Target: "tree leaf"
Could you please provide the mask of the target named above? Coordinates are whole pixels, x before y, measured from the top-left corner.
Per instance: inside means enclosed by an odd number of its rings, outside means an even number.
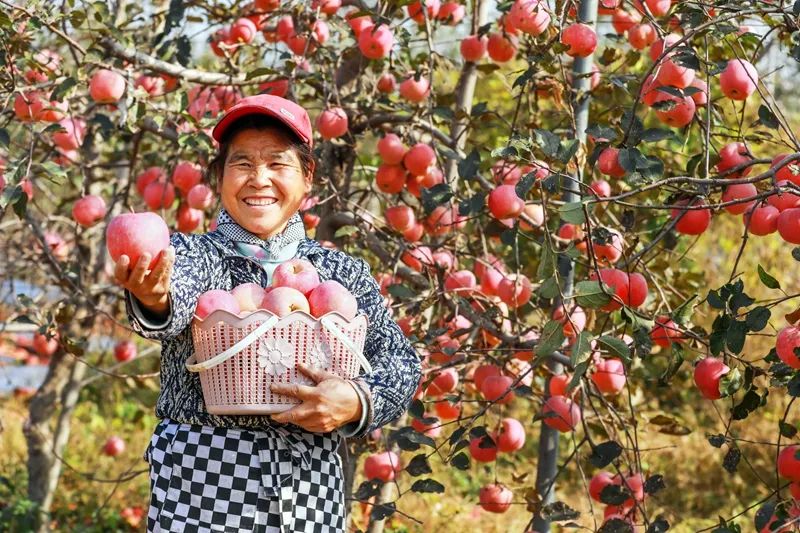
[[[759,263],[758,267],[758,274],[761,281],[765,286],[771,289],[780,289],[780,283],[776,279],[766,272]]]
[[[588,360],[591,355],[591,340],[592,334],[587,331],[581,331],[578,335],[571,348],[571,355],[570,359],[574,367]]]
[[[778,129],[780,123],[777,117],[766,105],[763,104],[759,106],[758,112],[759,122],[765,126],[772,129]]]
[[[472,180],[478,175],[478,171],[481,160],[480,154],[475,147],[466,157],[458,162],[458,171],[460,178],[466,181]]]
[[[603,468],[609,464],[621,455],[623,449],[621,445],[615,441],[606,441],[595,446],[592,450],[589,460],[592,465],[598,468]]]
[[[584,308],[599,308],[610,302],[611,298],[607,293],[603,292],[601,285],[599,281],[586,280],[576,283],[574,291],[574,295],[578,304]]]
[[[758,306],[748,312],[746,318],[746,325],[749,330],[755,332],[760,331],[766,327],[771,316],[771,311],[766,307],[762,306]]]
[[[438,493],[440,494],[445,492],[445,486],[439,482],[435,480],[430,478],[417,480],[412,484],[411,489],[413,492],[422,493]]]
[[[548,356],[561,346],[564,340],[563,326],[559,321],[551,320],[544,326],[538,343],[535,348],[535,352],[537,356]]]
[[[630,363],[631,359],[630,349],[625,342],[618,338],[606,335],[597,338],[597,342],[605,346],[613,354],[621,358],[625,363]]]
[[[583,224],[586,220],[582,202],[572,202],[561,206],[559,209],[559,213],[562,220],[569,223],[576,224]]]
[[[379,504],[374,506],[370,514],[370,518],[374,521],[379,521],[387,518],[392,515],[396,512],[396,505],[393,501],[388,503]]]

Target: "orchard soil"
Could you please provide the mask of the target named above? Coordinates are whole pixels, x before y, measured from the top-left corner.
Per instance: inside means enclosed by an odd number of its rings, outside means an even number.
[[[675,532],[690,532],[714,526],[719,515],[742,511],[764,497],[756,475],[765,480],[774,480],[774,460],[767,447],[739,442],[743,456],[736,475],[728,475],[721,466],[726,450],[711,447],[706,436],[723,432],[730,400],[711,402],[700,398],[691,381],[691,366],[686,362],[671,389],[644,388],[634,369],[632,400],[645,422],[660,414],[671,417],[681,426],[697,429],[686,435],[661,434],[659,425],[644,423],[637,429],[646,474],[663,474],[667,488],[646,501],[650,517],[663,512]],[[69,466],[64,468],[54,506],[53,531],[70,532],[144,531],[144,519],[134,526],[119,515],[124,508],[139,506],[147,510],[149,485],[145,462],[141,458],[156,421],[152,412],[159,384],[153,379],[140,384],[115,379],[85,388],[74,419],[74,427],[64,459]],[[388,523],[385,531],[473,531],[496,532],[523,531],[530,517],[523,499],[524,489],[535,484],[535,462],[525,463],[515,457],[535,457],[539,426],[530,422],[535,409],[529,402],[517,401],[507,413],[526,423],[526,448],[517,455],[500,454],[498,461],[512,461],[516,481],[501,479],[515,491],[515,505],[503,515],[491,515],[477,506],[479,488],[494,477],[493,465],[475,465],[465,472],[443,467],[440,461],[432,461],[434,478],[442,480],[448,491],[442,495],[405,494],[397,508],[423,522],[421,526],[397,513]],[[10,397],[0,401],[0,530],[24,531],[24,525],[13,521],[26,510],[26,450],[21,428],[27,415],[25,402]],[[715,216],[710,229],[696,241],[685,239],[671,255],[685,254],[696,262],[695,272],[703,272],[708,284],[696,287],[700,295],[727,282],[740,239],[741,223],[730,215]],[[754,273],[759,263],[768,273],[796,272],[797,266],[778,235],[750,239],[738,271]],[[582,513],[579,524],[598,528],[602,520],[602,507],[594,503],[593,516],[581,475],[572,466],[558,479],[557,496]],[[773,435],[788,401],[784,393],[770,394],[767,407],[733,430],[740,439],[759,441],[766,435]],[[743,353],[750,359],[764,358],[774,342],[774,337],[750,337]],[[99,453],[108,436],[121,435],[127,447],[119,457],[111,458]],[[745,282],[748,293],[756,299],[772,296],[753,274]],[[88,480],[85,475],[108,480],[137,470],[142,472],[130,481],[118,484]],[[366,522],[362,505],[353,504],[353,525],[364,529]],[[656,410],[650,399],[659,394],[668,395],[670,410]],[[795,309],[778,308],[769,327],[776,331],[783,325],[781,316]],[[744,531],[752,531],[752,510],[736,521]],[[786,293],[798,292],[800,281],[782,278]],[[562,436],[562,458],[573,446],[572,437]],[[155,359],[139,361],[139,371],[154,369]],[[411,478],[401,473],[398,482],[407,491]],[[664,353],[653,351],[653,365],[665,360]],[[590,477],[594,470],[583,457],[581,463]],[[665,254],[664,262],[676,259]]]

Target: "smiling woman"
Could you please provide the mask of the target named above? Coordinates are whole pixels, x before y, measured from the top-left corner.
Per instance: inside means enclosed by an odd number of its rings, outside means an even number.
[[[132,327],[142,336],[162,342],[161,390],[155,412],[161,420],[144,455],[150,466],[151,496],[147,531],[343,531],[345,522],[344,477],[338,451],[342,437],[360,437],[398,417],[406,408],[420,381],[420,364],[418,356],[386,308],[378,286],[366,262],[308,239],[298,209],[311,188],[314,171],[311,124],[305,109],[292,102],[269,94],[244,98],[224,115],[212,132],[220,150],[209,166],[209,177],[215,184],[222,202],[215,231],[200,235],[172,234],[171,246],[151,272],[143,260],[133,266],[120,261],[114,274],[126,290],[126,304]],[[269,288],[274,272],[281,263],[303,259],[317,270],[320,281],[335,280],[356,298],[358,311],[368,317],[364,354],[372,370],[350,381],[324,371],[298,364],[306,382],[271,386],[273,393],[294,396],[299,402],[294,408],[272,416],[216,415],[207,411],[198,375],[187,371],[185,363],[194,351],[190,325],[201,294],[213,290],[229,290],[247,283]]]
[[[315,165],[310,146],[291,132],[276,119],[261,115],[251,115],[232,123],[220,138],[220,147],[218,155],[209,166],[213,178],[217,183],[217,190],[223,206],[229,215],[245,229],[263,239],[270,238],[283,230],[291,215],[297,211],[305,195],[310,192]]]

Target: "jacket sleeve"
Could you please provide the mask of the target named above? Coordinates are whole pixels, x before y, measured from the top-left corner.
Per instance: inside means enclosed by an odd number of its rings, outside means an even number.
[[[352,437],[359,437],[396,419],[406,410],[418,386],[421,374],[421,364],[418,355],[400,328],[391,317],[386,307],[378,285],[371,274],[369,265],[363,259],[355,259],[356,266],[352,283],[348,287],[357,300],[359,310],[367,315],[369,324],[365,343],[364,354],[372,366],[372,372],[360,376],[354,382],[365,392],[369,402],[366,422]]]
[[[209,261],[206,247],[201,244],[196,236],[189,236],[175,232],[170,239],[170,243],[175,249],[175,261],[170,280],[169,307],[168,316],[161,321],[155,320],[139,304],[135,297],[126,290],[125,295],[126,309],[130,323],[135,331],[145,338],[161,341],[175,337],[181,333],[190,323],[200,294],[209,289],[210,282]]]

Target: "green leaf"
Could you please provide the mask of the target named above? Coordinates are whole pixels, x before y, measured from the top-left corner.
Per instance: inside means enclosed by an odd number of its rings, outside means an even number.
[[[641,140],[645,142],[656,142],[668,139],[675,139],[675,135],[672,131],[664,129],[656,128],[648,128],[642,132]]]
[[[448,184],[444,183],[440,183],[430,188],[423,188],[421,191],[421,200],[426,214],[430,214],[437,206],[447,203],[453,197],[453,193]]]
[[[748,312],[746,318],[746,325],[750,331],[760,331],[766,327],[771,316],[771,311],[767,308],[763,306],[758,306]]]
[[[0,128],[0,144],[1,144],[6,148],[8,148],[10,144],[10,137],[8,131],[4,128]]]
[[[551,132],[540,129],[534,129],[534,140],[536,143],[548,157],[555,158],[559,151],[561,145],[559,137]]]
[[[515,186],[515,192],[520,198],[524,199],[536,181],[536,172],[530,172],[521,178],[521,179]]]
[[[795,259],[796,261],[800,261],[800,247],[795,247],[794,249],[793,247],[791,254],[794,260]]]
[[[535,348],[535,353],[539,356],[547,356],[551,354],[561,346],[564,340],[563,326],[559,321],[551,320],[544,326],[538,343]]]
[[[484,207],[487,194],[485,191],[480,191],[471,197],[460,202],[458,208],[460,216],[470,216],[479,213]]]
[[[419,493],[438,493],[440,494],[445,492],[445,488],[442,484],[435,480],[430,478],[423,479],[417,480],[412,484],[411,491]]]
[[[758,110],[758,115],[760,123],[767,127],[772,129],[776,129],[780,126],[780,122],[776,116],[766,105],[762,104]]]
[[[592,449],[592,452],[589,458],[590,463],[597,468],[603,468],[620,456],[623,450],[622,446],[615,441],[608,441],[599,444]]]
[[[426,454],[422,453],[415,456],[404,469],[411,475],[415,477],[420,475],[424,475],[432,473],[432,471]]]
[[[458,172],[460,177],[464,180],[468,181],[473,179],[478,175],[478,171],[481,160],[480,155],[477,149],[473,149],[466,157],[458,162]]]
[[[337,229],[334,235],[335,238],[338,238],[347,236],[351,236],[359,232],[359,227],[352,225],[346,225]]]
[[[587,308],[599,308],[609,303],[612,298],[603,291],[600,281],[592,281],[586,280],[578,282],[575,286],[574,295],[578,304],[582,307]]]
[[[582,224],[586,221],[582,202],[572,202],[562,205],[559,209],[559,213],[562,219],[566,222],[574,224]]]
[[[61,102],[71,88],[77,85],[77,81],[73,77],[68,77],[59,84],[52,92],[50,96],[50,101],[56,101]]]
[[[726,337],[726,343],[728,347],[733,353],[737,354],[742,351],[746,339],[747,329],[746,323],[742,321],[733,320],[728,329]]]
[[[616,355],[622,359],[627,363],[630,363],[631,359],[630,349],[625,342],[618,338],[606,335],[597,338],[597,342],[605,346],[612,354]]]
[[[263,76],[276,75],[279,73],[272,68],[262,67],[247,72],[245,79],[246,80],[257,78]]]
[[[591,356],[591,343],[592,333],[585,331],[581,331],[578,335],[571,349],[571,361],[574,366],[589,360]]]
[[[580,145],[578,139],[571,139],[567,140],[560,144],[559,149],[556,158],[563,163],[567,163],[574,157],[578,150]]]
[[[558,281],[556,277],[550,277],[544,280],[538,291],[539,297],[546,299],[553,299],[559,295],[559,286]]]
[[[469,469],[470,465],[470,460],[468,456],[463,452],[459,452],[450,460],[450,464],[454,467],[460,470],[465,470]]]
[[[543,280],[552,277],[555,271],[556,259],[554,252],[551,250],[549,241],[545,240],[542,244],[542,252],[537,270],[537,280]]]
[[[776,279],[766,272],[760,264],[758,266],[758,274],[761,281],[765,286],[771,289],[780,289],[780,283]]]
[[[371,520],[375,521],[379,521],[389,517],[395,513],[396,509],[396,504],[393,502],[379,504],[374,506],[370,514]]]
[[[397,298],[401,300],[410,299],[416,296],[416,293],[408,287],[402,284],[392,284],[387,287],[388,293],[393,297]]]

